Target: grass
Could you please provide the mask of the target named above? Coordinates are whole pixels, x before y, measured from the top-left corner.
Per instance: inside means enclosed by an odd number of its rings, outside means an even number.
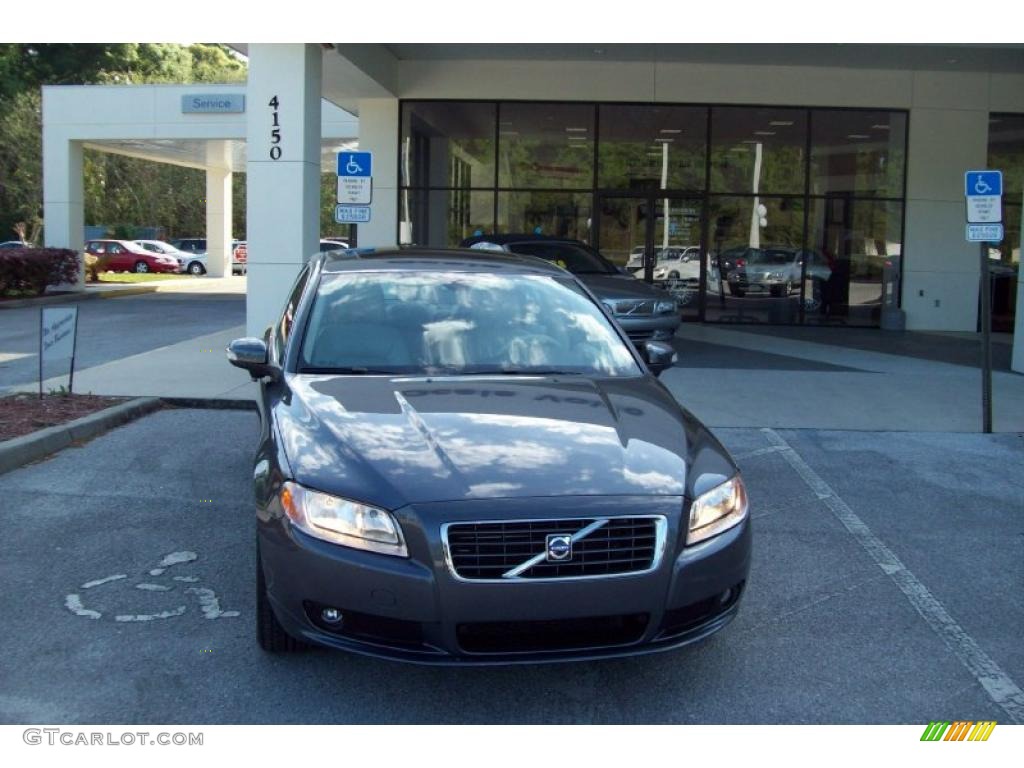
[[[99,282],[104,283],[140,283],[192,277],[188,274],[154,273],[124,273],[104,272],[99,274]]]

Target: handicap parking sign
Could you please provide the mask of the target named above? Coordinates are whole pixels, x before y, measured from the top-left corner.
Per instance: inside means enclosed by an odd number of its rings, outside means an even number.
[[[372,152],[346,152],[339,152],[337,158],[337,175],[340,177],[372,177]]]
[[[1001,223],[1002,207],[1001,203],[1002,187],[1002,172],[995,170],[973,170],[965,172],[965,195],[968,224],[996,224]]]
[[[978,196],[1002,196],[1002,173],[998,171],[968,171],[965,175],[965,196],[969,197]]]

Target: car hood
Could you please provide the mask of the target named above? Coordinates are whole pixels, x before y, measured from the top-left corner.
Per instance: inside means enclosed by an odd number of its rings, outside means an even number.
[[[588,287],[599,299],[647,299],[664,300],[672,298],[663,291],[633,276],[617,274],[580,274],[575,276]]]
[[[736,469],[722,446],[653,377],[593,380],[576,377],[524,379],[470,377],[438,380],[288,375],[286,393],[273,407],[274,423],[294,479],[308,487],[393,509],[416,502],[571,495],[688,495],[700,494],[732,475]]]

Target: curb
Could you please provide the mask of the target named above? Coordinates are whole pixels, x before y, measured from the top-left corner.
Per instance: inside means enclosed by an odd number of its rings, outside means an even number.
[[[153,412],[161,407],[163,401],[154,397],[142,397],[128,401],[63,424],[51,427],[6,441],[0,442],[0,475],[57,452],[77,442],[93,438],[111,429]]]
[[[11,300],[0,302],[0,310],[40,306],[84,301],[146,294],[157,292],[157,287],[139,286],[129,288],[106,291],[90,290],[71,292],[64,294],[50,294],[38,297]]]
[[[255,400],[243,399],[187,397],[160,397],[161,402],[166,406],[174,408],[258,411],[258,405]]]

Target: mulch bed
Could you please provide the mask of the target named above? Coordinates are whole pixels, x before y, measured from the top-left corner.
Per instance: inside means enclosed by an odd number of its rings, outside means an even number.
[[[16,394],[8,396],[0,397],[0,441],[7,440],[49,427],[65,423],[124,401],[129,398],[82,394],[60,395],[46,395],[41,399],[35,394]]]

